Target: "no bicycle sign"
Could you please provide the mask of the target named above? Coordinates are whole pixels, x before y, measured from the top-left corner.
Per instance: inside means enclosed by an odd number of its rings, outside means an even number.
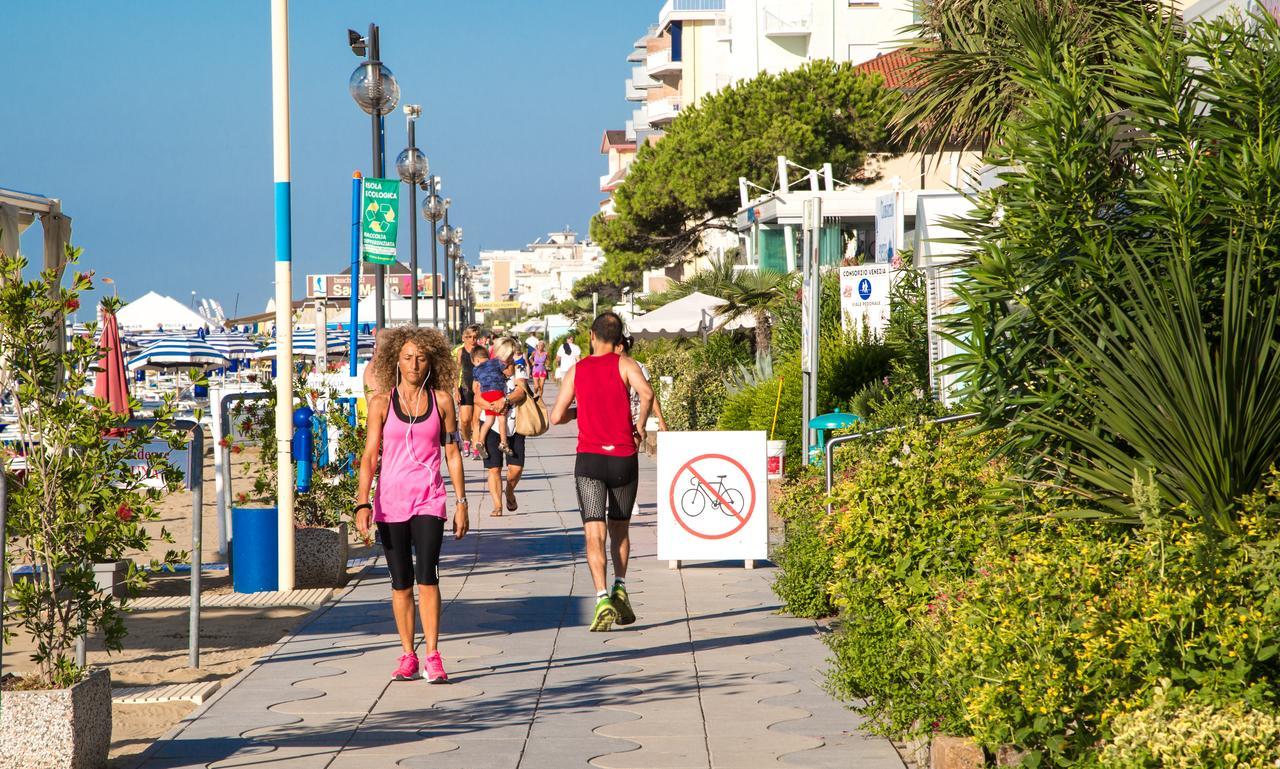
[[[767,501],[765,432],[706,431],[702,432],[663,432],[658,434],[658,559],[663,560],[754,560],[767,558]]]

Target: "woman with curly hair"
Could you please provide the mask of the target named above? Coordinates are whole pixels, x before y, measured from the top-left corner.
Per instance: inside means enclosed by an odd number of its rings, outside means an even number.
[[[356,527],[367,538],[371,520],[377,527],[391,577],[393,613],[403,651],[392,680],[414,680],[420,677],[419,659],[415,652],[414,581],[418,586],[418,607],[422,623],[426,655],[423,664],[429,684],[448,682],[437,646],[441,605],[438,566],[447,515],[447,494],[441,469],[446,463],[456,500],[452,534],[459,540],[470,529],[461,455],[455,441],[457,426],[452,393],[456,375],[452,354],[441,333],[433,329],[405,327],[382,331],[371,367],[378,386],[369,403],[366,447],[361,458],[356,508]],[[370,492],[376,474],[378,481],[370,503]]]

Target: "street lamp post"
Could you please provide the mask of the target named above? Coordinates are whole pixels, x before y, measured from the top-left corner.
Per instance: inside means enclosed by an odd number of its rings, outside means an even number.
[[[452,330],[450,322],[450,294],[449,267],[450,257],[449,248],[454,236],[454,229],[449,225],[448,214],[451,201],[448,197],[444,201],[443,223],[437,234],[437,242],[445,248],[443,264],[444,271],[443,280],[443,290],[445,309],[445,337],[452,339]]]
[[[463,227],[454,227],[451,241],[448,251],[448,256],[454,260],[453,266],[454,284],[454,327],[460,341],[462,322],[461,306],[462,296],[461,268],[463,263],[461,257],[462,250],[461,246],[463,239]]]
[[[424,189],[427,193],[422,206],[422,216],[431,223],[431,271],[432,313],[433,327],[439,329],[439,315],[438,300],[441,286],[437,283],[438,271],[436,225],[444,215],[447,207],[447,202],[439,197],[440,178],[436,176],[430,176]]]
[[[370,23],[367,36],[363,37],[353,30],[348,30],[349,45],[354,54],[367,57],[353,72],[349,80],[349,90],[354,100],[371,118],[373,172],[376,178],[383,178],[385,174],[384,131],[383,117],[395,109],[399,99],[399,86],[390,70],[380,61],[379,32],[377,25]],[[375,265],[376,328],[380,329],[385,326],[385,266]],[[352,275],[353,286],[352,301],[358,301],[358,276]]]
[[[417,186],[425,182],[429,171],[429,165],[426,157],[416,146],[415,122],[421,116],[421,106],[405,104],[404,109],[407,121],[408,147],[400,153],[396,161],[397,171],[402,182],[408,184],[410,193],[410,268],[412,276],[411,315],[412,326],[417,327],[419,322],[418,307],[418,279],[416,198]]]

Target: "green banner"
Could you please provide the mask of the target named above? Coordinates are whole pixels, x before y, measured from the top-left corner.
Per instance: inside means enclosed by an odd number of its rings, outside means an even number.
[[[365,178],[363,182],[361,236],[363,261],[385,265],[394,264],[396,255],[398,200],[400,181],[396,179]]]

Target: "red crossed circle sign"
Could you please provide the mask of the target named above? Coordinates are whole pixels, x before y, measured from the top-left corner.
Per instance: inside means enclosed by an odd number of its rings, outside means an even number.
[[[669,500],[675,520],[685,531],[695,537],[711,540],[723,539],[738,533],[749,521],[754,510],[757,494],[750,475],[740,462],[724,454],[704,454],[688,460],[674,475],[669,492]]]

